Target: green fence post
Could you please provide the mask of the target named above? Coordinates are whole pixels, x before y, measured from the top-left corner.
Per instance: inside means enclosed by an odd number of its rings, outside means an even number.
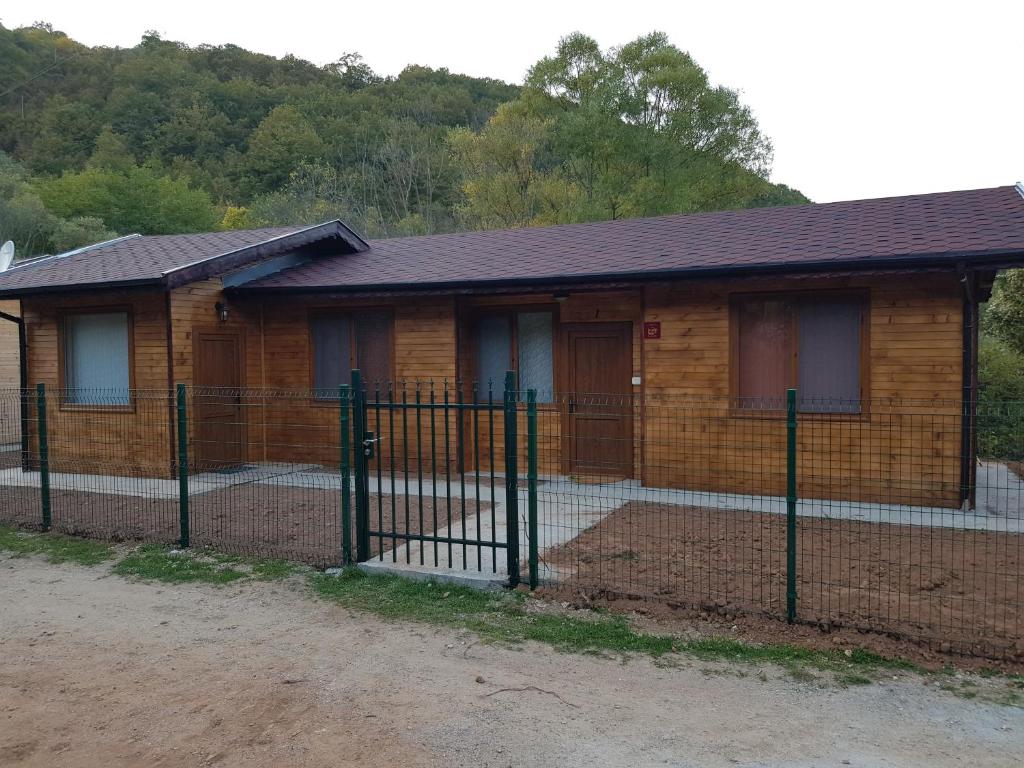
[[[514,371],[507,371],[505,381],[504,405],[505,447],[506,503],[507,549],[507,562],[510,587],[515,587],[520,583],[519,566],[519,525],[518,502],[518,460],[516,375]]]
[[[368,459],[366,452],[371,445],[367,441],[365,398],[360,371],[354,368],[351,373],[352,407],[352,425],[356,443],[356,449],[354,455],[355,485],[356,558],[359,563],[370,560],[370,547],[368,501]]]
[[[538,585],[538,554],[537,487],[537,424],[536,389],[529,389],[527,395],[527,435],[528,487],[528,551],[529,583],[531,590],[536,589]]]
[[[42,514],[42,522],[43,530],[47,531],[51,529],[52,521],[49,474],[48,435],[46,400],[46,392],[44,383],[37,383],[37,412],[39,451],[40,485]]]
[[[350,389],[348,385],[340,385],[339,390],[340,448],[340,465],[342,496],[341,502],[342,546],[342,566],[348,566],[352,562],[351,509],[351,502],[350,457],[351,453],[350,434]]]
[[[189,489],[188,478],[189,474],[188,457],[188,430],[187,407],[187,392],[185,384],[179,383],[176,387],[178,458],[177,466],[179,485],[179,525],[180,531],[179,544],[181,548],[188,548],[190,544]]]
[[[786,529],[786,593],[787,621],[792,624],[796,619],[797,591],[796,579],[797,573],[797,539],[796,535],[797,517],[796,513],[797,495],[797,394],[795,389],[787,389],[787,506]]]

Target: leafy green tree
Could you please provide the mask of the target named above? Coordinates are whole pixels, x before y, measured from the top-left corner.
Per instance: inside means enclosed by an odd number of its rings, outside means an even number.
[[[126,172],[91,167],[76,173],[66,173],[59,178],[43,181],[38,184],[41,197],[49,210],[63,218],[89,217],[102,220],[107,228],[124,233],[163,234],[212,230],[218,221],[214,207],[206,191],[190,188],[186,182],[159,174],[149,167],[133,167]]]
[[[24,169],[6,154],[0,152],[0,243],[11,239],[15,244],[16,256],[29,256],[43,253],[49,245],[50,237],[58,221],[47,209],[38,195],[27,182]]]
[[[63,252],[115,238],[117,233],[107,228],[102,219],[95,217],[77,217],[66,220],[58,220],[50,236],[50,241],[55,252]]]
[[[129,173],[136,165],[135,159],[128,147],[127,142],[113,131],[110,127],[106,126],[97,137],[94,149],[87,163],[88,167],[121,173]]]
[[[994,284],[992,294],[983,313],[982,327],[985,332],[1002,341],[1018,352],[1024,354],[1024,269],[1005,271],[999,274]]]
[[[244,185],[251,194],[270,191],[282,186],[287,182],[292,171],[303,162],[314,162],[322,156],[324,151],[323,143],[310,123],[295,106],[283,105],[273,109],[252,134],[243,163]]]
[[[579,190],[556,169],[545,169],[545,155],[550,151],[552,122],[530,114],[520,103],[503,104],[478,134],[463,128],[450,133],[449,141],[456,164],[463,172],[466,202],[461,212],[467,224],[480,228],[509,227],[562,223],[571,220],[579,195]]]

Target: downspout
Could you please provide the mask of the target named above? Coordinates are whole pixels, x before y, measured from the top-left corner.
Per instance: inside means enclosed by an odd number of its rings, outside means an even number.
[[[960,499],[962,507],[966,511],[974,508],[976,499],[976,471],[975,460],[977,453],[975,425],[977,413],[977,378],[978,304],[976,292],[976,274],[972,271],[966,271],[961,267],[960,282],[963,288],[962,331],[962,407],[961,436]]]
[[[0,311],[0,319],[16,323],[18,327],[19,349],[19,377],[21,394],[19,398],[22,465],[23,471],[28,471],[29,453],[28,418],[28,394],[27,345],[24,321],[23,317],[17,317]]]

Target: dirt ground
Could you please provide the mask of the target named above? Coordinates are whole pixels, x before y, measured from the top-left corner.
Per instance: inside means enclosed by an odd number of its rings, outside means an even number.
[[[1024,658],[1024,602],[1020,593],[1024,564],[1024,535],[800,517],[797,531],[797,618],[822,626],[881,630],[957,652]],[[785,518],[778,515],[630,502],[569,542],[544,554],[545,561],[564,574],[564,588],[576,589],[597,600],[618,596],[650,597],[667,606],[700,607],[727,613],[755,612],[786,616]],[[871,634],[862,636],[865,645],[872,645]]]
[[[291,559],[320,568],[339,564],[342,542],[340,518],[341,493],[331,490],[252,482],[190,497],[190,523],[192,543],[196,546],[212,545],[225,552]],[[152,498],[52,489],[51,498],[53,531],[110,540],[173,543],[179,538],[179,508],[177,499]],[[375,530],[415,533],[434,531],[434,509],[431,498],[423,498],[423,528],[420,524],[420,505],[417,496],[398,496],[394,506],[391,496],[370,495],[371,527]],[[28,527],[38,526],[41,519],[39,489],[7,486],[0,488],[0,521]],[[448,509],[444,501],[438,499],[437,522],[446,526]],[[476,501],[465,500],[465,513],[468,519],[477,514]],[[461,499],[452,499],[452,518],[461,519]],[[382,538],[372,537],[371,554],[378,554]],[[392,548],[392,540],[382,539],[385,551]],[[480,509],[490,509],[490,505],[481,501]],[[377,528],[382,516],[385,527]]]
[[[535,644],[513,649],[477,643],[470,634],[405,623],[389,623],[308,597],[298,583],[246,584],[227,587],[158,585],[124,581],[101,567],[55,566],[37,559],[0,557],[0,646],[0,764],[7,766],[340,766],[587,766],[929,766],[1018,766],[1024,758],[1024,727],[1019,710],[954,697],[910,675],[846,689],[791,679],[773,671],[685,661],[672,665],[561,654]]]

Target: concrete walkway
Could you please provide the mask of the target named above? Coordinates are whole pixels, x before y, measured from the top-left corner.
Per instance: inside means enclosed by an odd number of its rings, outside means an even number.
[[[49,476],[51,489],[164,499],[177,499],[179,492],[179,481],[175,479],[132,477],[125,476],[50,472]],[[242,484],[267,481],[313,468],[317,465],[301,464],[270,463],[248,465],[241,471],[224,473],[218,472],[201,473],[191,476],[188,483],[190,497]],[[40,473],[36,471],[25,472],[17,467],[0,470],[0,486],[40,487]]]
[[[645,487],[632,480],[601,484],[582,484],[562,476],[542,477],[538,487],[538,547],[543,562],[543,551],[568,542],[627,503],[633,502],[781,514],[786,514],[785,498]],[[798,516],[904,525],[1015,533],[1024,532],[1024,482],[1003,464],[980,462],[978,473],[978,508],[971,512],[948,508],[807,499],[800,499],[796,509]],[[488,572],[503,580],[507,575],[506,549],[452,543],[450,557],[448,543],[434,543],[408,542],[386,552],[376,562],[404,570],[464,570]],[[238,472],[197,474],[189,478],[189,495],[194,496],[249,483],[327,490],[340,489],[341,477],[313,464],[253,464]],[[50,473],[51,488],[126,496],[174,499],[178,494],[178,480],[80,474]],[[495,477],[494,505],[477,514],[467,514],[464,532],[462,519],[436,532],[437,537],[505,542],[507,537],[504,477]],[[382,493],[430,498],[477,498],[476,476],[467,475],[464,483],[454,481],[449,484],[386,476],[381,477]],[[15,468],[0,470],[0,486],[39,487],[39,473]],[[520,557],[524,563],[528,554],[527,491],[523,487],[518,492]],[[488,476],[480,475],[480,501],[490,504],[492,497]],[[551,577],[555,574],[542,562],[541,578]],[[371,479],[371,494],[377,491],[376,476]]]

